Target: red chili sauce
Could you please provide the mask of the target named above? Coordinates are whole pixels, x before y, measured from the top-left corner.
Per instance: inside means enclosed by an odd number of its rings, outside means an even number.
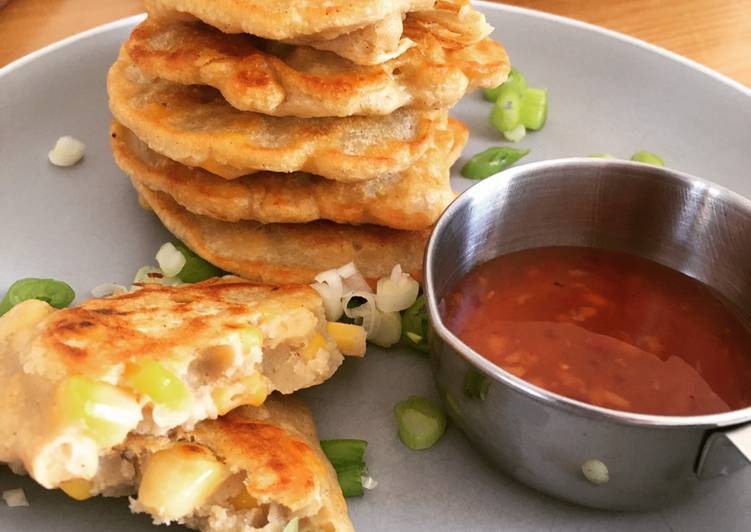
[[[717,413],[742,408],[751,404],[751,336],[735,311],[700,282],[654,262],[634,256],[590,248],[548,247],[517,252],[496,258],[475,268],[444,298],[443,307],[447,327],[480,354],[512,374],[549,391],[598,406],[632,412],[661,415],[695,415]]]

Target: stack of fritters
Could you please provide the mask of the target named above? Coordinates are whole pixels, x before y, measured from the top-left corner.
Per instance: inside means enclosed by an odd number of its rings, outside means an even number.
[[[166,227],[201,256],[227,270],[253,280],[268,282],[311,282],[316,273],[353,261],[367,278],[384,277],[397,262],[407,271],[418,275],[428,230],[453,197],[448,172],[468,138],[464,125],[447,117],[447,110],[472,88],[496,86],[506,79],[509,67],[505,50],[487,37],[491,29],[466,0],[336,0],[323,3],[311,0],[146,0],[149,18],[134,30],[109,74],[108,88],[113,115],[112,144],[116,162],[129,175],[143,202],[155,211]]]

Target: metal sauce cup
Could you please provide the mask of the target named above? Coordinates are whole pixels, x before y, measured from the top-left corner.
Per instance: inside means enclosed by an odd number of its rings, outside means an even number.
[[[751,408],[703,416],[663,416],[636,414],[598,407],[548,392],[510,374],[468,347],[442,324],[441,298],[475,266],[498,256],[523,249],[554,245],[588,246],[629,253],[650,259],[702,281],[739,307],[745,318],[751,316],[751,201],[714,184],[681,173],[636,163],[586,159],[570,159],[517,166],[470,188],[449,207],[435,227],[425,255],[425,289],[431,325],[431,359],[438,390],[453,421],[506,473],[538,490],[578,504],[614,510],[656,509],[689,492],[700,479],[728,474],[748,464],[751,459]],[[595,458],[607,467],[609,480],[599,486],[585,479],[581,465]],[[473,378],[476,390],[469,394],[465,387]]]

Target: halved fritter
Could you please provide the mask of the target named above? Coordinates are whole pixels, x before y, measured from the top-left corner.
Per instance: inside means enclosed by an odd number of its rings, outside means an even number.
[[[353,226],[324,221],[318,221],[305,224],[262,224],[246,221],[230,223],[191,213],[178,205],[169,195],[151,190],[136,179],[132,179],[134,186],[145,202],[157,215],[166,228],[202,257],[223,269],[260,282],[280,283],[297,282],[312,283],[318,273],[353,262],[366,279],[375,280],[390,274],[395,264],[401,264],[403,270],[417,278],[421,277],[423,253],[430,231],[403,231],[372,225]]]
[[[449,20],[425,26],[423,19],[410,15],[405,22],[405,34],[418,44],[397,58],[375,66],[359,66],[333,54],[302,46],[292,46],[256,39],[246,35],[228,35],[200,22],[164,22],[148,19],[135,28],[124,48],[130,59],[145,73],[180,84],[205,84],[219,89],[226,100],[237,109],[277,116],[320,117],[339,117],[355,115],[386,115],[405,105],[417,109],[443,109],[452,107],[469,91],[479,87],[494,87],[505,81],[510,68],[507,54],[501,45],[487,38],[458,48],[455,42],[444,45],[446,31],[451,33],[459,13],[450,10]],[[470,32],[467,38],[470,42],[475,36]]]
[[[376,64],[394,57],[411,44],[402,37],[402,19],[405,13],[433,7],[435,0],[328,0],[324,2],[317,0],[247,0],[240,1],[228,0],[146,0],[145,5],[151,17],[171,20],[195,17],[225,33],[245,33],[276,41],[286,41],[297,44],[305,44],[326,50],[330,50],[359,64]]]
[[[218,419],[199,423],[192,430],[178,429],[163,437],[134,435],[112,452],[100,474],[88,481],[77,480],[64,485],[63,489],[75,498],[82,499],[95,495],[137,495],[131,501],[131,510],[149,514],[156,524],[178,522],[205,532],[251,531],[280,532],[292,518],[299,518],[299,530],[341,532],[353,530],[335,472],[320,448],[311,412],[299,399],[274,394],[261,407],[241,407]]]
[[[113,155],[119,167],[133,178],[151,189],[168,194],[178,203],[192,213],[230,222],[249,220],[261,223],[304,223],[324,218],[340,223],[360,224],[369,223],[406,230],[428,229],[454,198],[450,183],[449,168],[458,157],[467,140],[468,132],[463,123],[450,119],[448,129],[437,131],[431,146],[423,157],[402,173],[361,183],[347,184],[301,173],[285,174],[262,172],[234,180],[225,180],[201,169],[186,167],[152,151],[123,126],[115,122],[111,129]]]
[[[254,284],[234,278],[180,286],[145,285],[134,292],[88,301],[78,306],[58,311],[43,301],[29,300],[18,304],[0,319],[0,424],[0,462],[21,464],[42,486],[53,487],[70,478],[90,478],[97,473],[100,454],[121,443],[129,433],[164,434],[178,426],[190,427],[204,419],[216,417],[241,404],[261,404],[274,389],[286,393],[323,382],[333,374],[343,359],[327,330],[322,301],[315,291],[304,284],[279,287]]]
[[[261,170],[280,172],[305,171],[336,180],[351,182],[367,180],[405,169],[423,155],[436,128],[445,127],[446,112],[401,110],[386,116],[371,117],[321,118],[272,117],[256,113],[239,111],[228,104],[217,90],[206,86],[188,86],[146,76],[123,52],[109,71],[108,86],[110,108],[115,118],[156,152],[189,166],[198,166],[226,178],[234,178]]]

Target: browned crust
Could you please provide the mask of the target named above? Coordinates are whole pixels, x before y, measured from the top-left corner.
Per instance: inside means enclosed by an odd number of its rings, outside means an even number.
[[[426,154],[414,165],[397,176],[360,183],[346,184],[306,174],[282,174],[261,172],[233,180],[225,180],[201,169],[187,167],[161,156],[150,150],[129,131],[117,122],[113,123],[111,143],[115,160],[119,167],[133,178],[151,189],[168,194],[179,204],[193,213],[229,222],[248,220],[264,223],[304,223],[324,218],[339,223],[361,224],[368,223],[405,230],[421,230],[431,227],[454,197],[450,183],[450,166],[458,157],[468,137],[466,126],[451,118],[448,130],[438,131]]]
[[[468,91],[478,87],[495,87],[505,79],[510,68],[507,54],[501,45],[489,39],[458,46],[463,36],[450,32],[453,42],[445,44],[446,25],[428,24],[410,16],[405,23],[405,36],[418,43],[397,58],[372,66],[358,66],[331,53],[302,46],[295,47],[260,41],[247,35],[228,35],[199,22],[147,20],[137,26],[124,46],[124,51],[143,72],[180,84],[205,84],[219,89],[226,100],[237,109],[277,116],[315,117],[388,114],[403,106],[425,110],[450,108]]]
[[[182,208],[169,195],[151,190],[133,179],[134,186],[168,229],[202,257],[224,269],[251,280],[276,284],[313,282],[316,275],[322,271],[340,266],[353,261],[367,279],[375,279],[386,276],[397,263],[417,278],[421,278],[422,258],[429,231],[402,231],[371,225],[356,226],[344,225],[321,221],[304,224],[259,224],[252,222],[228,223],[193,214]]]

